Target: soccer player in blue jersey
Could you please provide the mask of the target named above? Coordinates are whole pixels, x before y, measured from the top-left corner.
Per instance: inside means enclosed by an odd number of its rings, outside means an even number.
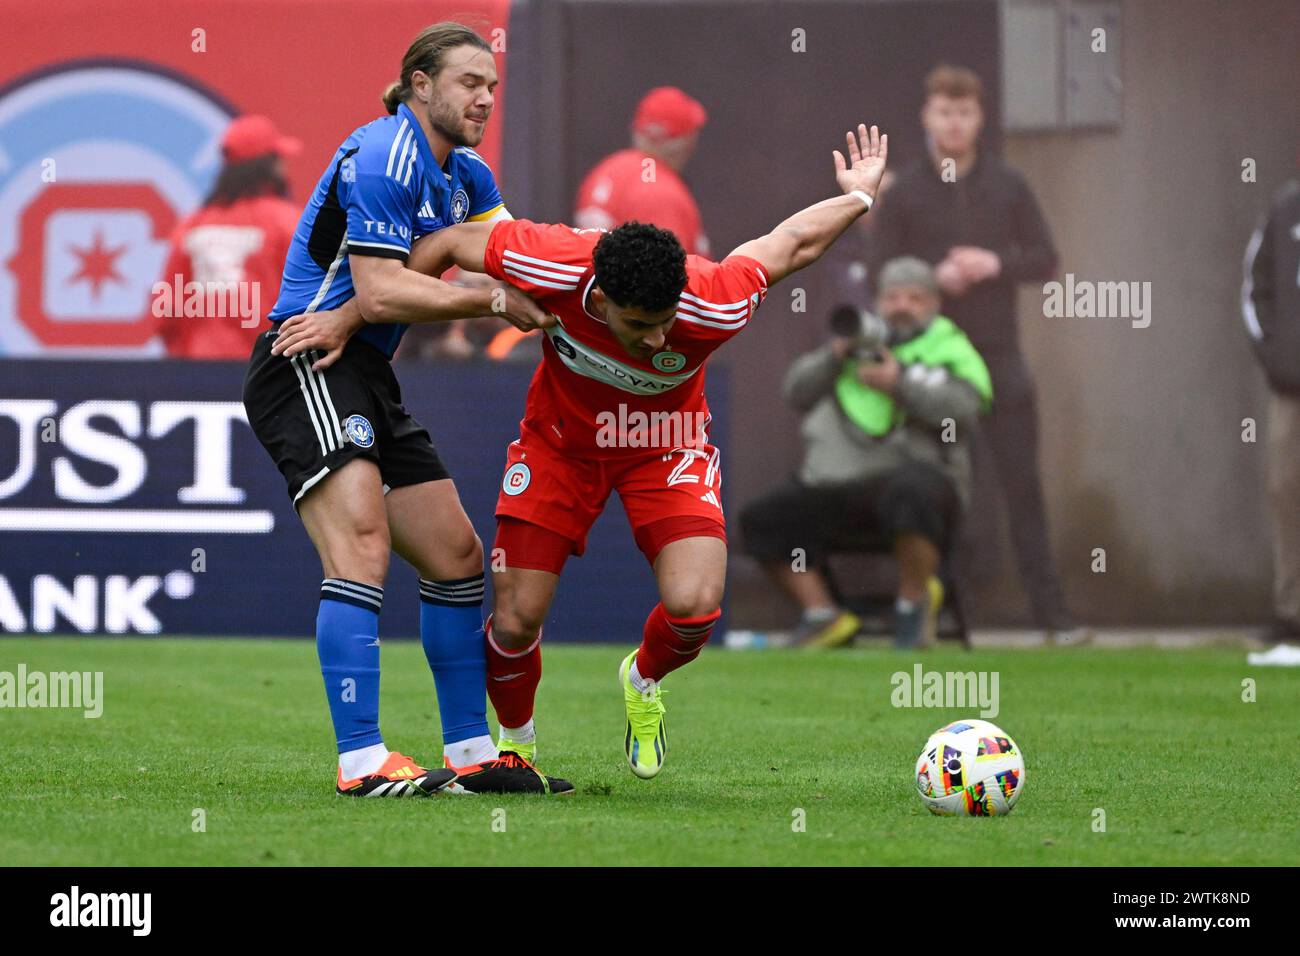
[[[290,496],[321,558],[323,574],[316,628],[319,659],[339,750],[337,793],[360,796],[420,796],[446,789],[463,792],[570,792],[568,782],[546,777],[515,755],[498,755],[486,721],[483,550],[427,431],[406,412],[390,363],[410,317],[454,319],[497,313],[525,331],[553,322],[530,298],[505,282],[489,288],[461,289],[404,267],[411,244],[418,237],[462,221],[509,218],[491,170],[475,151],[492,110],[497,73],[489,44],[461,23],[438,23],[420,33],[403,58],[400,77],[383,95],[388,114],[351,132],[330,160],[296,228],[269,331],[257,338],[243,390],[250,425],[286,479]],[[445,768],[429,769],[385,747],[379,726],[379,613],[391,550],[420,572],[420,635],[434,677],[442,723]],[[335,308],[355,296],[366,315],[384,319],[348,339],[287,358],[280,323],[292,316]]]

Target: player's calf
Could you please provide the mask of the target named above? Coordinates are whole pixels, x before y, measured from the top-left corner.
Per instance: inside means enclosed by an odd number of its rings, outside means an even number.
[[[716,606],[711,612],[687,616],[674,615],[661,602],[651,612],[644,625],[642,643],[637,653],[636,666],[639,675],[649,680],[660,681],[669,673],[696,659],[709,639],[714,625],[722,613]]]
[[[541,675],[541,643],[542,628],[558,578],[556,574],[531,568],[510,567],[493,575],[495,596],[493,612],[485,627],[485,645],[488,664],[488,692],[501,726],[500,750],[516,752],[529,761],[535,760],[536,740],[533,718],[536,691]],[[505,545],[507,557],[520,549],[507,540]],[[497,544],[502,547],[502,536],[499,532]]]
[[[501,731],[500,750],[512,750],[530,760],[535,759],[536,737],[533,720],[536,692],[541,676],[541,626],[525,622],[503,632],[498,630],[496,613],[489,617],[485,627],[488,695],[496,712]],[[532,641],[520,647],[521,640],[532,634]]]

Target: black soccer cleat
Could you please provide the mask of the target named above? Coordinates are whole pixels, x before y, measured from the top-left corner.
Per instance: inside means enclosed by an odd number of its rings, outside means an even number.
[[[450,768],[457,774],[455,782],[448,792],[475,794],[532,793],[546,795],[563,795],[575,793],[575,789],[569,781],[544,775],[520,755],[512,751],[501,751],[496,759],[479,764],[458,768]]]
[[[335,791],[340,795],[360,797],[383,797],[398,798],[410,796],[421,797],[430,796],[444,789],[456,779],[456,771],[448,769],[425,769],[416,764],[412,759],[393,751],[377,772],[350,780],[343,780],[341,766]]]

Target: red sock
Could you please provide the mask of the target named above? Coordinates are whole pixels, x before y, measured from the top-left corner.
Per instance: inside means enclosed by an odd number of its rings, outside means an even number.
[[[540,681],[541,671],[540,630],[536,640],[526,649],[516,652],[505,651],[498,647],[492,635],[492,619],[489,614],[485,627],[488,695],[501,726],[515,728],[523,726],[533,716],[536,691]]]
[[[657,681],[670,672],[696,659],[709,637],[713,626],[720,616],[720,609],[699,617],[678,618],[670,617],[660,602],[651,612],[645,623],[642,642],[636,657],[637,672],[644,678]]]

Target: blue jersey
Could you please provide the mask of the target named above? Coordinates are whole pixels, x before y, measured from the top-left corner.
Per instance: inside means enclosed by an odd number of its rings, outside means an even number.
[[[454,148],[441,168],[412,112],[402,103],[396,115],[383,117],[356,129],[340,146],[317,185],[299,221],[285,263],[279,297],[268,318],[273,324],[305,312],[336,308],[354,295],[349,257],[357,254],[406,259],[413,241],[423,235],[462,221],[492,218],[503,212],[503,202],[490,167],[469,147]],[[366,326],[356,335],[391,358],[407,326],[403,324],[375,324]]]

